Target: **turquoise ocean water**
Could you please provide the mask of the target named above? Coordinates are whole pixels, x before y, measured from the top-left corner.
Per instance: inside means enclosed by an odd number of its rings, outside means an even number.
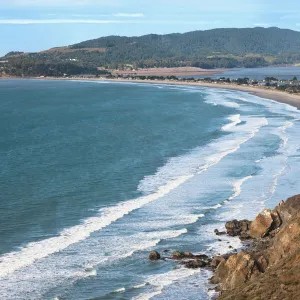
[[[225,221],[235,218],[252,218],[265,207],[272,207],[280,200],[298,193],[300,160],[300,113],[291,106],[260,98],[243,92],[205,88],[122,83],[20,80],[0,80],[0,292],[3,299],[209,299],[207,278],[212,275],[206,270],[186,270],[171,261],[149,262],[147,257],[150,250],[169,251],[180,250],[211,254],[226,253],[230,246],[237,248],[241,246],[239,239],[214,236],[214,228],[222,229]]]

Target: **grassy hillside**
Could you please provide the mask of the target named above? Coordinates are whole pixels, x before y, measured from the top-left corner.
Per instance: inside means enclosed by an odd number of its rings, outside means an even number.
[[[42,64],[63,64],[70,63],[87,70],[98,67],[113,68],[123,68],[131,64],[134,68],[151,67],[165,67],[192,66],[206,68],[252,67],[265,66],[271,64],[287,64],[300,62],[300,32],[284,29],[274,28],[258,28],[232,29],[217,29],[202,31],[195,31],[182,34],[176,34],[159,35],[153,34],[137,37],[108,36],[65,47],[55,48],[37,53],[19,53],[13,52],[14,55],[8,55],[4,58],[9,60],[10,65],[23,66],[37,63]]]

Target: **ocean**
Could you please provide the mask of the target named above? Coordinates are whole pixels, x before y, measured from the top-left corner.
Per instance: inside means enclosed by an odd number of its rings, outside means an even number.
[[[230,246],[238,250],[242,245],[238,238],[214,235],[214,229],[223,230],[225,222],[232,219],[252,218],[264,208],[272,208],[281,200],[298,193],[300,160],[300,114],[296,108],[242,92],[209,88],[142,84],[74,81],[0,80],[0,283],[1,299],[87,299],[91,300],[110,299],[210,299],[209,271],[186,269],[169,259],[151,263],[147,258],[150,250],[156,250],[166,256],[177,250],[213,255],[230,251]]]
[[[263,80],[267,77],[274,77],[281,80],[292,80],[295,76],[300,79],[300,67],[298,66],[291,66],[287,67],[271,67],[249,68],[239,68],[233,69],[226,71],[219,76],[223,76],[231,78],[243,78],[247,77],[251,79],[262,80]]]
[[[211,76],[207,75],[197,76],[179,76],[183,78],[185,77],[202,78],[208,77],[215,78],[225,77],[231,79],[244,78],[248,78],[256,80],[263,80],[267,77],[274,77],[281,80],[292,80],[296,76],[300,80],[300,66],[292,66],[288,67],[270,67],[248,68],[239,68],[229,69],[225,71]]]

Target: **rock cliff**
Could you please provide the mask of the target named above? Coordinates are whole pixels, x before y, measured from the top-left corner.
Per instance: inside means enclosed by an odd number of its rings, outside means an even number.
[[[279,205],[272,211],[268,209],[259,214],[254,221],[250,222],[246,220],[240,221],[235,220],[227,223],[226,228],[229,235],[238,235],[243,239],[246,237],[254,239],[250,247],[236,254],[228,255],[218,259],[218,263],[211,281],[217,285],[220,292],[218,300],[255,300],[264,299],[291,300],[300,299],[300,195],[288,199],[286,202],[281,201]]]

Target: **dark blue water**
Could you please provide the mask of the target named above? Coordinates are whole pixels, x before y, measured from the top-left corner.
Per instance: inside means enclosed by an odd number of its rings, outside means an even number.
[[[273,206],[279,199],[288,197],[298,184],[300,139],[296,136],[299,129],[299,111],[289,106],[262,99],[245,93],[204,88],[110,83],[20,80],[0,80],[0,124],[2,131],[0,138],[0,287],[5,299],[209,299],[207,279],[210,272],[184,269],[171,262],[149,263],[147,257],[149,250],[180,250],[211,253],[226,252],[229,246],[239,247],[239,240],[224,237],[220,242],[213,234],[214,228],[221,228],[228,218],[251,217],[266,206]]]

